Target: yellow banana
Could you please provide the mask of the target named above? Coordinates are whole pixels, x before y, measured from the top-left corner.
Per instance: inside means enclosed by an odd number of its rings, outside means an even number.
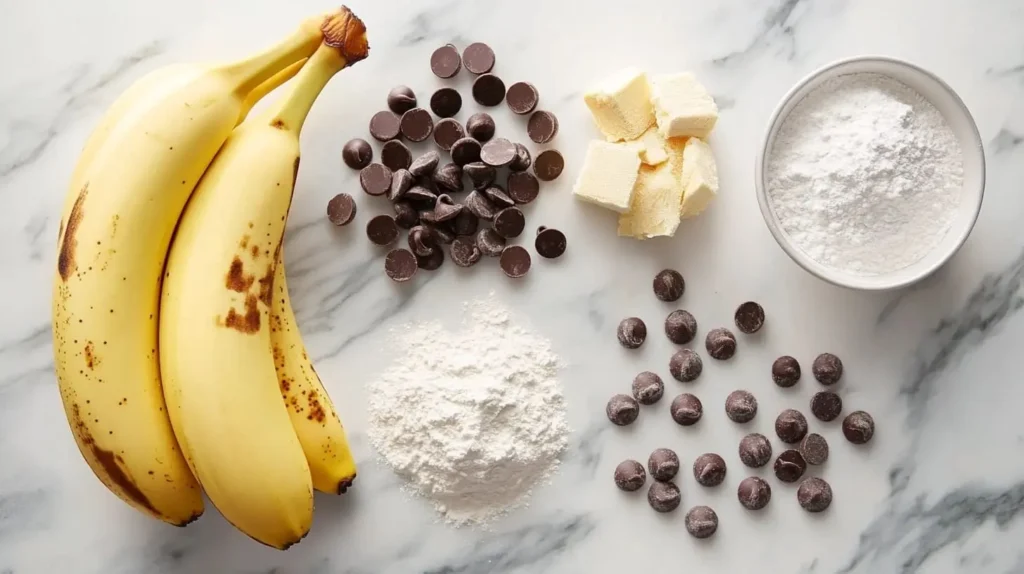
[[[278,258],[299,160],[299,134],[309,110],[328,80],[345,66],[365,57],[367,48],[363,23],[344,9],[342,14],[324,23],[324,41],[299,72],[289,92],[262,115],[246,120],[231,134],[198,185],[182,217],[168,257],[161,299],[160,328],[160,361],[164,392],[172,427],[189,464],[210,499],[227,520],[254,539],[282,550],[301,540],[311,526],[313,501],[309,467],[280,397],[270,347],[270,307]]]

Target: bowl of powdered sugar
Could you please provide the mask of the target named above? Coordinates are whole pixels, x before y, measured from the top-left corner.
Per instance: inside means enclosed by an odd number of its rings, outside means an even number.
[[[935,75],[909,63],[885,57],[858,57],[833,63],[807,76],[785,96],[771,118],[756,165],[756,185],[761,211],[773,236],[792,259],[815,275],[837,285],[868,290],[901,288],[926,277],[950,259],[966,240],[980,212],[985,182],[985,163],[980,135],[970,112],[953,90]]]

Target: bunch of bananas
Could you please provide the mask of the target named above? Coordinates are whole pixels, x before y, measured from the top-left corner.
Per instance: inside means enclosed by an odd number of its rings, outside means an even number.
[[[117,98],[88,140],[74,170],[60,225],[53,297],[54,359],[65,411],[82,455],[106,487],[137,510],[175,525],[187,525],[203,512],[202,490],[230,523],[260,542],[283,550],[301,539],[311,527],[314,489],[340,494],[352,483],[356,470],[341,423],[306,354],[288,298],[281,245],[299,163],[299,135],[308,112],[327,82],[340,70],[368,56],[364,23],[344,8],[304,23],[295,33],[267,51],[225,66],[175,65],[150,73]],[[292,87],[263,114],[246,119],[252,104],[296,75]]]

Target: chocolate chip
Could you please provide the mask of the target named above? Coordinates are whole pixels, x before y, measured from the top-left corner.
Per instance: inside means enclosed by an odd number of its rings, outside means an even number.
[[[676,396],[670,405],[670,414],[674,421],[680,425],[685,426],[691,426],[697,423],[701,419],[703,411],[701,402],[697,396],[687,393]]]
[[[704,486],[710,487],[719,485],[724,481],[726,474],[726,463],[722,457],[713,453],[706,453],[698,456],[693,465],[693,474],[698,483]]]
[[[534,86],[527,82],[518,82],[511,85],[508,89],[506,100],[510,110],[517,114],[522,115],[532,112],[536,107],[539,97],[538,92]]]
[[[409,232],[408,237],[409,248],[415,255],[423,257],[429,256],[434,250],[438,248],[437,241],[433,237],[430,230],[421,225],[412,228]]]
[[[390,188],[388,192],[388,199],[394,202],[400,200],[413,186],[415,179],[413,175],[406,169],[398,169],[393,174]]]
[[[387,167],[393,171],[401,169],[408,169],[412,161],[412,156],[408,147],[401,141],[396,139],[386,142],[381,149],[381,162]]]
[[[482,189],[494,182],[496,175],[496,169],[482,162],[478,161],[464,165],[463,170],[469,177],[473,185],[474,189]]]
[[[675,379],[681,382],[692,382],[702,374],[703,364],[701,357],[695,352],[689,349],[682,349],[673,354],[670,360],[670,372]]]
[[[389,278],[397,282],[404,282],[410,280],[415,274],[418,267],[417,261],[412,252],[404,249],[395,249],[387,254],[385,261],[385,271]]]
[[[401,119],[397,114],[388,110],[378,112],[372,116],[369,125],[369,130],[372,137],[379,141],[384,142],[397,138],[400,132]]]
[[[835,393],[830,391],[822,391],[815,394],[810,401],[810,409],[813,415],[820,420],[826,422],[834,420],[841,415],[843,406],[841,397]]]
[[[346,225],[352,221],[356,213],[356,204],[353,198],[349,194],[341,193],[330,200],[327,206],[327,215],[330,222],[337,226],[342,226]]]
[[[831,504],[833,497],[833,492],[829,484],[825,481],[816,477],[809,477],[802,482],[797,490],[797,498],[800,506],[809,512],[816,513],[825,511]]]
[[[559,257],[565,252],[567,245],[566,237],[561,231],[551,228],[547,228],[537,234],[535,241],[535,248],[539,255],[546,258],[551,259]]]
[[[751,300],[740,305],[735,312],[734,320],[737,327],[740,331],[746,334],[751,334],[755,333],[761,329],[764,323],[765,317],[764,311],[761,305]]]
[[[736,348],[736,341],[735,337],[728,329],[722,328],[717,328],[712,330],[707,334],[705,344],[709,355],[713,358],[720,360],[726,360],[730,358],[735,354]]]
[[[361,169],[367,166],[372,161],[373,151],[369,143],[360,138],[356,138],[349,141],[343,146],[342,157],[345,164],[352,169]]]
[[[625,426],[631,424],[637,419],[639,412],[639,405],[635,399],[628,395],[622,394],[615,394],[609,401],[606,406],[606,414],[610,421],[619,426]]]
[[[714,510],[707,506],[695,506],[688,511],[685,518],[685,525],[686,529],[690,535],[698,539],[705,539],[714,535],[717,530],[718,524],[718,517]]]
[[[529,151],[523,144],[515,143],[516,152],[516,156],[509,165],[509,169],[512,171],[525,171],[532,165],[532,159]]]
[[[508,194],[517,204],[528,204],[535,200],[539,194],[539,183],[535,176],[527,172],[514,172],[509,174],[507,181]]]
[[[495,61],[495,56],[493,50],[486,44],[477,42],[471,44],[464,49],[462,58],[466,68],[470,72],[474,74],[483,74],[488,72],[493,68]]]
[[[680,466],[680,460],[675,452],[666,448],[658,448],[651,453],[648,462],[648,468],[652,478],[657,481],[668,481],[675,477],[679,470]]]
[[[412,89],[402,84],[391,89],[387,97],[387,104],[390,110],[396,114],[400,115],[411,109],[415,108],[417,103],[416,97]]]
[[[729,394],[725,403],[725,410],[728,417],[733,421],[739,423],[745,423],[751,421],[756,416],[758,404],[756,399],[750,392],[743,390],[737,390]]]
[[[433,176],[433,180],[439,187],[451,192],[456,193],[463,191],[462,168],[454,163],[447,163],[436,171]]]
[[[791,444],[799,442],[804,438],[808,430],[808,424],[806,419],[803,414],[794,409],[786,409],[779,414],[775,422],[775,429],[778,436],[784,443]]]
[[[556,150],[545,150],[538,156],[534,170],[538,178],[543,181],[552,181],[558,178],[564,169],[564,159],[560,152]]]
[[[409,168],[411,174],[418,177],[423,177],[432,176],[440,161],[440,155],[435,151],[429,151],[415,160]]]
[[[777,458],[774,464],[774,472],[776,476],[780,481],[788,483],[797,482],[806,470],[807,465],[805,460],[799,451],[790,449],[782,452]]]
[[[479,141],[470,137],[465,137],[456,141],[451,148],[451,156],[453,161],[460,166],[464,166],[470,163],[479,161],[480,157],[481,145]]]
[[[451,227],[452,221],[435,224],[430,224],[428,226],[434,238],[444,244],[452,244],[456,238],[456,235]]]
[[[504,138],[495,138],[484,144],[483,144],[480,155],[483,162],[494,167],[502,167],[511,163],[515,158],[517,153],[515,144]]]
[[[647,405],[651,405],[656,403],[662,398],[664,391],[664,384],[660,376],[652,372],[645,371],[638,374],[634,379],[632,383],[632,394],[640,404]]]
[[[419,215],[417,210],[409,203],[405,201],[397,201],[392,205],[396,215],[396,224],[403,229],[411,229],[419,223]]]
[[[419,205],[431,207],[431,208],[436,204],[437,195],[424,187],[419,185],[415,185],[404,194],[404,199],[411,201]]]
[[[433,179],[432,174],[421,176],[416,177],[416,181],[417,185],[427,190],[436,196],[441,192],[436,184]],[[431,201],[431,205],[433,204]]]
[[[764,480],[755,476],[745,478],[741,481],[737,490],[738,499],[742,506],[750,510],[759,510],[764,508],[769,502],[772,494],[770,485]]]
[[[462,98],[458,91],[449,87],[445,87],[438,90],[431,96],[430,105],[431,109],[438,117],[445,118],[450,118],[455,115],[460,111],[462,104]]]
[[[437,76],[444,79],[452,78],[460,71],[462,64],[458,50],[450,43],[435,50],[432,54],[430,60],[430,66],[433,73]]]
[[[480,191],[474,190],[467,195],[464,202],[465,208],[471,213],[481,219],[489,221],[494,219],[497,210],[490,200]]]
[[[476,237],[476,243],[482,254],[491,257],[497,257],[501,255],[506,245],[506,240],[495,232],[493,229],[488,227],[478,230]]]
[[[528,272],[531,266],[531,258],[529,253],[525,248],[516,245],[505,247],[499,259],[499,264],[503,272],[510,278],[520,278]]]
[[[849,442],[856,444],[864,444],[870,441],[873,437],[875,426],[873,419],[867,412],[861,411],[856,411],[847,415],[842,424],[843,433]]]
[[[682,275],[677,271],[669,269],[665,269],[658,273],[653,280],[653,289],[654,293],[659,300],[667,302],[673,302],[681,298],[685,291],[685,281]]]
[[[794,386],[799,381],[801,374],[801,369],[797,360],[791,356],[781,356],[772,364],[772,378],[776,385],[780,387],[786,388]]]
[[[453,231],[458,235],[472,235],[476,233],[479,226],[479,219],[465,208],[464,207],[454,220],[452,224]]]
[[[479,261],[482,255],[481,250],[477,247],[474,236],[459,236],[453,242],[450,249],[450,254],[453,262],[460,267],[470,267]]]
[[[494,135],[496,128],[493,118],[488,113],[480,112],[472,115],[468,118],[466,126],[467,131],[471,137],[482,143],[490,140]]]
[[[427,139],[433,133],[433,121],[432,117],[428,111],[421,108],[413,108],[402,115],[400,122],[400,129],[403,136],[407,139],[414,142],[421,142]]]
[[[493,225],[496,232],[507,239],[511,239],[519,236],[525,228],[525,217],[520,209],[514,207],[510,207],[498,211],[495,215]]]
[[[670,481],[663,482],[654,481],[648,491],[648,501],[651,507],[656,511],[662,513],[670,512],[678,508],[681,501],[681,494],[677,485]]]
[[[639,490],[646,481],[646,472],[643,465],[639,462],[634,460],[625,460],[617,465],[614,474],[614,480],[617,487],[623,491],[632,492]]]
[[[436,145],[445,151],[450,151],[454,143],[467,135],[462,125],[457,120],[450,118],[446,118],[439,121],[435,126],[433,137]]]
[[[515,201],[498,185],[489,185],[483,189],[483,194],[495,204],[499,208],[510,207],[515,205]]]
[[[527,129],[528,135],[533,142],[542,144],[550,142],[557,134],[559,125],[556,116],[550,112],[544,111],[537,111],[533,113],[528,121]]]
[[[442,265],[445,258],[443,249],[437,248],[438,249],[433,249],[430,255],[424,257],[416,255],[417,263],[419,268],[428,271],[438,270]]]
[[[830,353],[822,353],[816,357],[812,365],[812,372],[816,380],[825,385],[831,385],[839,381],[843,373],[843,365],[841,360],[836,356]]]
[[[640,347],[644,342],[647,335],[647,331],[645,323],[639,318],[635,317],[629,317],[621,321],[617,329],[617,338],[622,346],[629,349],[635,349]]]
[[[815,433],[809,433],[803,439],[800,446],[800,450],[806,462],[812,465],[819,465],[823,464],[827,461],[829,453],[829,448],[826,439],[820,435]]]
[[[361,170],[359,176],[361,188],[367,193],[372,196],[381,196],[388,192],[391,186],[393,174],[391,170],[382,164],[372,163]]]
[[[441,223],[453,220],[463,211],[463,206],[454,203],[450,196],[446,194],[441,194],[438,198],[434,211],[434,218],[436,223]]]
[[[693,340],[695,336],[697,328],[697,324],[695,319],[692,314],[684,310],[677,310],[670,313],[665,320],[665,333],[669,340],[677,344],[686,344]]]
[[[478,76],[474,82],[472,88],[472,93],[475,101],[482,106],[491,107],[499,105],[505,99],[505,86],[503,82],[499,77],[489,73]]]
[[[437,224],[436,215],[434,210],[435,209],[432,208],[420,210],[419,215],[420,220],[424,224]]]
[[[745,465],[752,468],[757,468],[762,467],[770,461],[772,454],[772,448],[769,440],[764,435],[757,433],[751,433],[742,438],[740,442],[738,451],[741,462]]]

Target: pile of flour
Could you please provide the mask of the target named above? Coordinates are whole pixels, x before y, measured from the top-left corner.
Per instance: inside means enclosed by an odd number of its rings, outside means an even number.
[[[483,523],[525,503],[533,487],[547,479],[558,467],[560,454],[566,449],[568,431],[564,401],[558,374],[561,363],[545,338],[513,323],[509,311],[492,298],[470,302],[465,305],[466,320],[463,329],[452,333],[436,323],[415,324],[396,333],[395,363],[368,385],[370,440],[385,462],[407,481],[410,490],[430,500],[447,521],[458,525]]]
[[[766,177],[768,199],[785,232],[801,250],[824,266],[862,275],[877,275],[899,270],[920,260],[943,239],[956,216],[963,186],[963,159],[958,140],[938,110],[908,86],[881,75],[864,73],[837,77],[814,90],[793,108],[777,135],[767,160]]]

